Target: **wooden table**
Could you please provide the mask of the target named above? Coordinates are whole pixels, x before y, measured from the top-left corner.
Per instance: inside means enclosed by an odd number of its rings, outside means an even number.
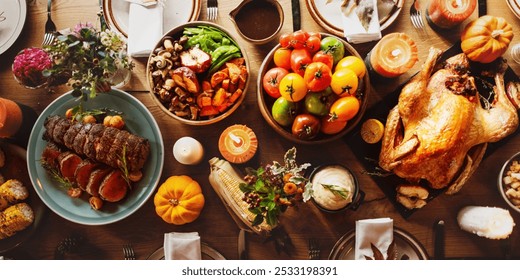
[[[220,132],[230,125],[237,123],[246,124],[255,131],[260,142],[259,152],[251,162],[237,167],[242,168],[282,159],[284,152],[295,145],[276,134],[260,116],[256,98],[256,82],[250,82],[245,101],[239,109],[227,119],[210,127],[195,127],[180,124],[166,115],[153,101],[146,85],[145,71],[146,59],[134,59],[136,66],[131,81],[124,89],[147,106],[159,124],[164,139],[165,159],[161,182],[171,175],[187,174],[201,183],[207,201],[200,218],[191,224],[176,226],[163,222],[155,213],[152,199],[130,217],[112,224],[100,226],[86,226],[69,222],[49,210],[32,238],[17,248],[5,254],[11,258],[32,259],[52,259],[57,244],[69,235],[82,235],[86,245],[80,253],[65,256],[69,258],[92,259],[123,259],[122,244],[133,243],[138,259],[145,259],[163,244],[163,233],[199,231],[202,240],[220,252],[228,259],[238,259],[237,244],[238,228],[211,187],[208,180],[209,168],[207,161],[214,156],[221,156],[216,146]],[[254,259],[307,259],[307,240],[312,237],[318,238],[322,246],[321,258],[326,259],[335,242],[343,235],[354,228],[356,220],[369,218],[390,217],[394,219],[394,225],[409,232],[422,243],[429,255],[433,257],[433,223],[439,219],[446,220],[446,257],[504,258],[501,242],[481,238],[460,230],[456,221],[456,215],[463,206],[474,205],[508,207],[499,194],[496,186],[497,176],[502,163],[519,149],[520,138],[513,139],[485,158],[476,172],[459,193],[453,196],[441,195],[430,202],[427,206],[406,219],[401,216],[368,174],[363,174],[364,168],[355,157],[346,138],[321,146],[318,153],[313,146],[297,145],[299,162],[309,162],[314,165],[337,162],[349,166],[354,172],[367,198],[357,211],[347,211],[340,214],[329,214],[321,212],[310,202],[296,209],[290,209],[282,216],[282,222],[295,247],[291,255],[277,253],[272,243],[264,243],[264,238],[248,234],[249,258]],[[21,36],[9,50],[0,56],[0,95],[31,107],[39,114],[56,98],[70,89],[65,86],[57,88],[56,93],[47,93],[44,89],[34,90],[25,89],[13,79],[10,67],[16,53],[23,48],[40,45],[43,37],[46,18],[46,0],[29,0],[27,20]],[[428,26],[422,31],[415,30],[411,25],[408,11],[412,1],[405,1],[401,15],[382,35],[392,32],[405,32],[414,39],[418,46],[420,59],[413,69],[400,78],[385,84],[374,84],[369,103],[374,104],[389,93],[419,69],[430,46],[446,49],[459,39],[460,30],[438,33]],[[79,22],[97,22],[98,1],[54,0],[52,16],[59,30],[70,27]],[[171,153],[174,142],[185,134],[200,139],[206,150],[204,162],[196,166],[184,166],[175,161]],[[240,44],[246,49],[250,62],[251,78],[256,81],[259,67],[264,57],[276,42],[261,46],[255,46],[240,40]],[[505,1],[489,1],[488,14],[506,17],[517,33],[520,28],[519,21],[510,10]],[[228,14],[239,2],[222,0],[219,4],[219,16],[216,22],[238,36]],[[325,32],[313,19],[307,9],[305,1],[301,0],[302,14],[302,29]],[[282,33],[292,30],[291,5],[289,0],[281,0],[285,13],[285,19]],[[376,42],[354,45],[361,56],[365,56]],[[513,253],[518,251],[520,234],[517,228],[510,239]],[[205,2],[198,19],[206,19]],[[520,72],[520,66],[512,62],[511,66],[516,72]],[[520,215],[511,211],[515,220],[520,224]],[[512,43],[520,42],[519,32]]]

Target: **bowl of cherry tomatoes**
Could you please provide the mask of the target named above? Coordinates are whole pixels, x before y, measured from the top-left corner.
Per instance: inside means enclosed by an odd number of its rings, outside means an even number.
[[[358,124],[367,106],[370,89],[369,75],[363,60],[354,48],[344,40],[334,35],[299,30],[291,33],[282,34],[279,38],[279,42],[267,55],[260,67],[257,82],[257,92],[259,108],[263,117],[274,130],[286,139],[302,144],[318,144],[332,141],[341,138]]]

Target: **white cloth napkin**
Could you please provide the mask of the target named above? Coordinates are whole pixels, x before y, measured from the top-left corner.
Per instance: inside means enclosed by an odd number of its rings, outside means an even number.
[[[160,2],[154,5],[140,4],[133,2],[130,0],[122,0],[130,2],[129,14],[128,37],[128,52],[131,57],[148,57],[157,42],[159,41],[163,34],[163,6]]]
[[[356,221],[355,260],[365,260],[365,256],[373,257],[373,252],[370,244],[374,244],[386,258],[388,248],[393,240],[393,220],[390,218],[379,218],[377,219],[368,219]]]
[[[372,1],[373,13],[369,26],[368,30],[364,28],[355,10],[352,6],[354,6],[356,1],[350,1],[350,4],[344,7],[341,7],[342,21],[344,30],[344,34],[348,42],[354,44],[367,42],[374,41],[381,39],[381,33],[377,5],[377,0],[361,0],[364,1]]]
[[[177,232],[173,232],[169,233],[165,233],[164,240],[164,247],[165,260],[201,260],[201,250],[200,237],[198,232],[189,232],[185,233]]]

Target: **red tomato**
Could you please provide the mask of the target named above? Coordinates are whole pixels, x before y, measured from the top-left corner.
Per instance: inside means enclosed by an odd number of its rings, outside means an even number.
[[[333,56],[329,53],[323,51],[319,51],[313,55],[313,62],[321,62],[327,65],[332,71],[333,63]]]
[[[311,31],[306,33],[310,34],[309,35],[309,37],[318,37],[321,41],[321,33],[317,32],[313,32]]]
[[[291,55],[292,51],[290,49],[286,48],[279,48],[274,52],[274,56],[273,59],[276,66],[284,68],[288,70],[292,69],[291,68]]]
[[[269,69],[265,74],[262,81],[263,83],[263,87],[267,94],[273,97],[273,98],[277,98],[281,96],[279,89],[279,84],[283,77],[289,73],[286,69],[279,67],[275,67],[270,69]]]
[[[304,78],[307,88],[311,91],[316,92],[324,90],[330,85],[332,78],[332,73],[330,68],[325,64],[321,62],[312,62],[307,66],[304,74]]]
[[[305,47],[305,43],[309,37],[309,34],[306,32],[302,30],[298,30],[298,31],[293,32],[292,37],[292,46],[296,49],[300,49]]]
[[[305,43],[305,47],[312,53],[314,54],[316,52],[320,50],[321,39],[318,37],[314,36],[310,36],[306,41]]]
[[[285,48],[291,47],[292,35],[291,33],[287,33],[280,35],[279,42],[282,47]]]
[[[312,62],[312,60],[310,52],[306,49],[294,49],[291,53],[290,62],[292,71],[302,76],[303,77],[305,72],[305,68]]]

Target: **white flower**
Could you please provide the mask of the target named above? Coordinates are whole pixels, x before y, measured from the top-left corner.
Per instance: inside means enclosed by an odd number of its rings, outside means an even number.
[[[82,45],[82,48],[86,50],[89,50],[90,48],[90,44],[89,43],[84,41]]]

